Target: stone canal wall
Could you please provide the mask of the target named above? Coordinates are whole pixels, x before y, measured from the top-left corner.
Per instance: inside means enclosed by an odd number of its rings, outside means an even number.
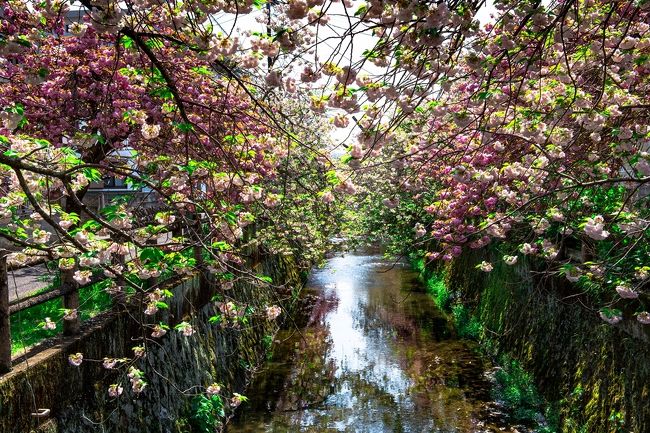
[[[222,383],[228,413],[227,399],[235,392],[244,394],[253,370],[263,362],[268,345],[277,330],[277,323],[264,320],[251,321],[251,325],[237,328],[215,326],[207,320],[217,313],[215,304],[199,290],[198,277],[191,277],[169,289],[175,294],[168,302],[170,308],[155,318],[155,323],[162,320],[171,326],[185,320],[194,327],[195,333],[188,337],[172,330],[152,344],[147,344],[147,356],[134,364],[143,371],[148,385],[140,395],[134,395],[131,391],[125,369],[109,370],[103,368],[101,361],[104,357],[133,357],[132,347],[141,344],[143,329],[140,324],[147,319],[141,316],[142,308],[107,312],[87,323],[81,337],[61,341],[14,367],[13,371],[0,379],[0,432],[7,433],[49,432],[71,433],[98,432],[171,433],[192,431],[192,415],[196,413],[193,396],[203,393],[206,386],[215,382]],[[274,283],[284,283],[287,291],[302,285],[304,279],[290,260],[271,257],[262,260],[254,272],[272,277]],[[277,303],[277,288],[259,288],[237,283],[226,293],[239,303],[258,308],[259,313],[267,303]],[[117,399],[110,399],[107,392],[109,384],[123,383],[124,393]],[[68,354],[83,352],[84,362],[77,368],[68,363]],[[37,417],[32,415],[38,409],[49,409],[49,416]],[[213,293],[219,293],[220,288],[212,285]]]
[[[496,348],[496,353],[504,353],[519,361],[534,377],[539,390],[560,414],[560,431],[569,433],[650,432],[650,407],[647,403],[650,396],[650,350],[648,330],[634,320],[627,319],[617,326],[608,325],[598,317],[597,306],[590,305],[588,297],[578,294],[565,279],[537,273],[529,262],[524,261],[509,267],[493,251],[468,251],[448,266],[431,271],[443,274],[453,302],[462,302],[482,326],[480,339]],[[475,268],[484,259],[494,264],[494,270],[488,274]]]

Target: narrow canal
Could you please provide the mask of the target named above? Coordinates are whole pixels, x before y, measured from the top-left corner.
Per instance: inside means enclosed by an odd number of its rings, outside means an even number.
[[[404,263],[393,263],[372,252],[361,252],[330,258],[324,267],[313,271],[307,288],[319,297],[308,324],[299,331],[281,331],[271,360],[248,392],[249,401],[227,428],[228,433],[264,432],[523,432],[522,428],[508,425],[499,414],[498,406],[490,397],[491,382],[486,378],[490,367],[477,353],[472,343],[454,338],[450,325],[423,289],[415,273]]]

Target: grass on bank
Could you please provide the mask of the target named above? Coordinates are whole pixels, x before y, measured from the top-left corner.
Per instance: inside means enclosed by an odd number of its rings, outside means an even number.
[[[63,332],[63,298],[59,297],[46,302],[12,314],[10,318],[10,323],[12,342],[12,355],[16,355],[48,338],[55,336]],[[85,321],[110,308],[112,299],[105,289],[110,280],[99,282],[79,290],[80,306],[78,313],[81,321]],[[56,324],[56,328],[51,330],[45,329],[40,325],[48,317]]]
[[[59,335],[63,332],[63,296],[12,314],[10,318],[10,323],[12,343],[12,356],[18,355],[46,339]],[[113,283],[111,279],[105,279],[79,290],[79,296],[80,306],[78,310],[79,317],[82,322],[94,317],[100,313],[109,310],[112,304],[111,296],[106,292],[106,288]],[[49,285],[28,295],[40,294],[60,285],[60,278],[56,275]],[[164,281],[174,276],[173,270],[168,268],[160,274],[159,281]],[[57,325],[55,329],[45,329],[41,326],[47,316]],[[192,250],[180,252],[179,257],[191,258]],[[132,282],[137,285],[147,285],[141,280],[133,278]],[[127,293],[130,293],[131,288],[126,288]],[[192,258],[190,263],[194,263]]]

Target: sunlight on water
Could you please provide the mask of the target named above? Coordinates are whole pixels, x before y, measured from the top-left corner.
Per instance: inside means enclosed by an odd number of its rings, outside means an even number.
[[[246,432],[465,432],[515,431],[498,420],[490,419],[488,408],[490,404],[489,385],[484,374],[487,367],[469,343],[454,339],[450,327],[433,302],[422,290],[416,274],[402,263],[387,261],[378,255],[358,253],[331,258],[325,267],[312,271],[308,286],[320,294],[321,302],[313,310],[325,312],[303,331],[304,340],[296,338],[286,345],[275,349],[274,359],[249,391],[250,402],[228,428],[229,433]]]

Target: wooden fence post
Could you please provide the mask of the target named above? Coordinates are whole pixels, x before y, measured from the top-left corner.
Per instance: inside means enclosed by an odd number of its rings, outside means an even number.
[[[125,291],[127,286],[126,280],[123,276],[123,273],[126,272],[127,266],[126,261],[124,256],[118,255],[114,260],[113,265],[121,267],[122,270],[115,276],[114,281],[119,291],[111,293],[112,303],[113,309],[118,309],[120,305],[125,303],[127,298]]]
[[[154,248],[157,248],[158,242],[157,235],[155,235],[146,240],[145,244]],[[158,283],[159,279],[158,277],[152,277],[147,280],[147,281],[146,285],[148,290],[149,289],[150,289]]]
[[[63,272],[62,283],[70,290],[65,293],[63,297],[63,305],[64,309],[75,310],[76,314],[74,318],[68,320],[64,320],[63,325],[63,334],[66,336],[70,336],[78,334],[80,330],[79,308],[80,304],[79,295],[79,291],[76,283],[73,278],[74,273],[74,269]]]
[[[10,323],[9,300],[9,287],[8,280],[7,257],[6,253],[0,251],[0,337],[0,373],[6,373],[10,371],[12,367],[11,360],[11,340]]]
[[[203,247],[200,245],[193,245],[193,254],[195,261],[195,268],[198,273],[198,284],[199,294],[196,303],[197,308],[203,306],[211,300],[215,293],[216,286],[213,281],[207,268],[205,262],[203,255]]]
[[[582,263],[588,262],[594,260],[595,255],[594,252],[594,245],[589,241],[585,239],[583,239],[581,245],[581,255]]]

